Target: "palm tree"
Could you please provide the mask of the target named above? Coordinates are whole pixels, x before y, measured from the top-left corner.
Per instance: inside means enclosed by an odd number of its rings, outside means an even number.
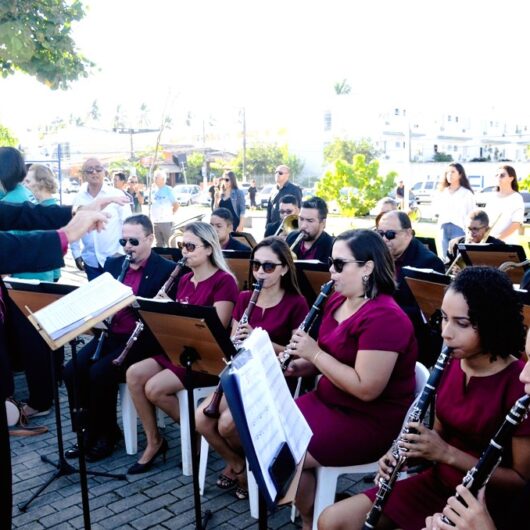
[[[334,84],[334,88],[336,95],[346,95],[350,94],[352,89],[350,84],[349,84],[347,79],[343,79],[343,80]]]

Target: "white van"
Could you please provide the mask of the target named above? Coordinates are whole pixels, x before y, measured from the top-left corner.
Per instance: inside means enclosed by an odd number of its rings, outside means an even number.
[[[416,183],[412,186],[411,191],[414,195],[418,204],[431,203],[434,194],[437,190],[438,186],[438,182],[433,180],[431,181],[421,181]]]

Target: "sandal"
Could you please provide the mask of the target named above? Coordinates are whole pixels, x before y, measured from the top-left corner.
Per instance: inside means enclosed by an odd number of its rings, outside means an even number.
[[[243,500],[248,499],[249,495],[248,489],[238,486],[235,491],[235,497],[239,500]]]
[[[233,479],[229,477],[223,473],[221,473],[218,478],[216,484],[220,489],[227,490],[234,488],[237,484],[237,479]]]

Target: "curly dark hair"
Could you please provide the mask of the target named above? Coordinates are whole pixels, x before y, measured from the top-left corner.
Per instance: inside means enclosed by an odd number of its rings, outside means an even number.
[[[477,330],[482,348],[491,355],[491,360],[495,361],[497,357],[506,358],[511,355],[518,358],[524,350],[525,344],[526,327],[523,321],[522,304],[519,299],[508,276],[503,272],[491,267],[477,266],[464,268],[447,288],[463,295],[469,307],[469,318],[471,323]]]

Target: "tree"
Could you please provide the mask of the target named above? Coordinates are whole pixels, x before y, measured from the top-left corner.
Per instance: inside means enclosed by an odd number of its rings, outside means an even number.
[[[433,157],[433,161],[436,162],[452,162],[453,158],[451,154],[447,154],[443,152],[436,152]]]
[[[289,153],[287,146],[278,146],[274,144],[259,144],[246,148],[246,168],[247,176],[255,177],[269,175],[273,175],[276,167],[282,164],[288,165],[291,171],[291,176],[293,179],[300,174],[303,168],[303,162],[294,155]],[[242,174],[242,167],[243,153],[240,151],[231,165],[238,174]]]
[[[356,154],[353,158],[353,162],[349,163],[343,160],[336,160],[333,169],[328,171],[316,185],[316,194],[327,201],[337,201],[341,214],[349,216],[367,215],[375,205],[378,199],[386,195],[392,190],[397,173],[392,171],[385,176],[379,175],[379,163],[376,159],[368,162],[363,154]]]
[[[187,155],[186,170],[188,182],[195,183],[200,183],[202,180],[202,170],[205,159],[204,153],[200,152],[194,152]]]
[[[8,128],[4,127],[1,123],[0,125],[0,146],[6,146],[15,147],[18,145],[18,141],[11,133]]]
[[[10,0],[0,2],[0,72],[4,78],[13,74],[18,70],[33,76],[53,89],[61,88],[66,89],[71,81],[86,77],[93,64],[77,51],[74,41],[71,37],[72,23],[81,20],[85,14],[82,2],[78,0],[41,0],[37,3],[33,0]]]
[[[101,115],[98,102],[96,98],[92,103],[91,108],[89,112],[89,119],[95,122],[96,122],[100,119]]]
[[[351,163],[355,154],[363,154],[367,163],[368,163],[377,158],[379,153],[369,139],[363,138],[358,141],[348,140],[339,138],[335,138],[332,142],[324,147],[324,159],[326,163],[333,163],[338,160],[342,160]]]
[[[334,88],[336,95],[347,95],[351,93],[351,87],[347,80],[348,79],[343,79],[343,80],[334,84]]]

